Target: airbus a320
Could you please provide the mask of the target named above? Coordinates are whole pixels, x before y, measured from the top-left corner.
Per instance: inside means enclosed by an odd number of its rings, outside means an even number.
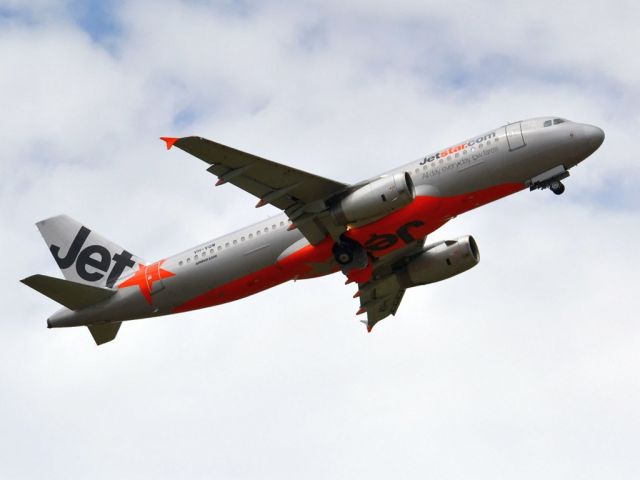
[[[456,216],[519,191],[545,189],[559,195],[565,191],[563,182],[569,175],[569,170],[595,152],[605,139],[603,129],[554,117],[542,117],[511,123],[478,135],[352,186],[289,167],[200,137],[164,138],[168,150],[174,146],[208,163],[207,171],[217,177],[216,185],[233,184],[258,198],[257,207],[272,204],[283,213],[150,264],[64,214],[36,223],[65,279],[41,275],[28,276],[22,282],[64,306],[46,321],[49,328],[87,326],[98,345],[114,340],[123,321],[179,313],[235,301],[291,280],[301,280],[341,272],[347,283],[357,284],[358,313],[367,315],[363,321],[369,332],[378,321],[396,313],[406,289],[447,279],[476,266],[480,259],[479,249],[472,235],[427,244],[425,238]]]

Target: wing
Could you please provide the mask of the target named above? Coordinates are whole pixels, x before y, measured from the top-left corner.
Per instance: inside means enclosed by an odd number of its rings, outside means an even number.
[[[401,286],[397,273],[402,270],[413,256],[423,251],[424,238],[384,257],[376,259],[373,268],[370,281],[358,284],[358,291],[356,295],[360,301],[360,307],[358,314],[367,313],[367,321],[362,321],[370,332],[376,323],[391,315],[395,315],[403,298],[406,289]]]
[[[167,144],[168,149],[174,146],[201,159],[211,166],[206,170],[218,177],[217,185],[230,183],[250,193],[260,199],[255,207],[260,207],[268,203],[286,212],[294,224],[312,244],[317,244],[329,234],[330,222],[324,221],[328,215],[325,200],[347,189],[348,185],[315,175],[244,152],[200,137],[192,137],[175,138],[161,137]]]
[[[391,315],[395,315],[406,290],[396,285],[391,288],[386,287],[382,289],[373,288],[367,295],[360,295],[361,308],[367,313],[367,320],[362,320],[362,323],[365,323],[369,332],[370,332],[377,322]]]

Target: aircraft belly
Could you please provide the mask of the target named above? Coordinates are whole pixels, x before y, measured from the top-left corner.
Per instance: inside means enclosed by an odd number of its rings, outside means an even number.
[[[177,312],[190,310],[224,303],[248,296],[293,278],[291,273],[277,265],[278,256],[292,244],[298,241],[303,236],[297,231],[277,231],[266,235],[257,240],[223,250],[214,260],[207,262],[206,268],[191,267],[185,274],[181,286],[181,300],[172,311]]]
[[[312,245],[305,241],[299,231],[279,230],[242,244],[222,249],[204,261],[180,266],[178,258],[169,259],[165,265],[177,275],[164,279],[165,289],[157,292],[157,307],[161,310],[160,314],[179,312],[226,303],[254,294],[292,279],[311,278],[332,273],[338,270],[331,251],[334,242],[329,238],[317,245]],[[486,180],[477,176],[471,176],[461,185],[471,189],[469,193],[445,195],[440,189],[449,190],[443,181],[435,185],[416,185],[417,197],[411,204],[370,224],[351,229],[345,234],[360,243],[373,257],[381,257],[423,238],[457,215],[524,188],[522,183],[510,183],[478,189],[478,185],[484,185]]]
[[[524,188],[524,184],[520,182],[512,182],[450,196],[432,196],[420,194],[425,192],[424,186],[415,188],[419,194],[412,203],[401,209],[379,220],[361,227],[350,229],[346,235],[361,244],[373,257],[381,257],[423,238],[439,228],[451,219],[460,214],[518,191]]]

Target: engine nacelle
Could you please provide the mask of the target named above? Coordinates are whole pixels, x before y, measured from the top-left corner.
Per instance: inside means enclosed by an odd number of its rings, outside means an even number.
[[[385,215],[401,208],[412,202],[415,197],[415,188],[410,176],[407,171],[389,176],[379,178],[359,188],[342,199],[338,205],[332,209],[332,214],[337,224],[343,225]]]
[[[457,239],[439,242],[426,247],[423,253],[411,260],[403,271],[397,274],[401,286],[405,288],[432,283],[447,279],[459,274],[473,267],[479,263],[480,257],[478,246],[472,236],[465,236]]]

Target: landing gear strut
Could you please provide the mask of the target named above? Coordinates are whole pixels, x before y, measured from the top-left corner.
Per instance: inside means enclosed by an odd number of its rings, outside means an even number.
[[[549,187],[552,192],[557,195],[561,195],[565,190],[565,186],[563,184],[560,180],[554,180],[550,182]]]

